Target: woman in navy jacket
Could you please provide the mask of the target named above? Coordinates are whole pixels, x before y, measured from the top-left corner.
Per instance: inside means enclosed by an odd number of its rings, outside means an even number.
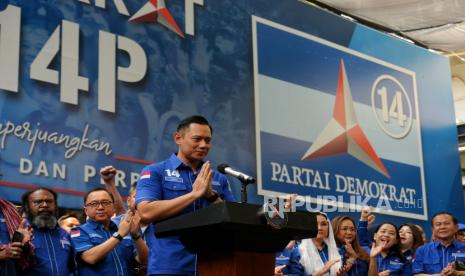
[[[351,217],[345,216],[338,216],[333,219],[332,222],[336,243],[339,249],[339,252],[342,258],[342,262],[345,269],[347,271],[345,275],[350,276],[366,276],[368,272],[369,256],[367,252],[363,250],[359,243],[355,221]]]
[[[391,223],[387,222],[381,224],[376,228],[374,236],[374,242],[370,254],[370,261],[368,275],[371,276],[396,276],[411,275],[406,267],[406,261],[401,251],[400,238],[397,227]]]

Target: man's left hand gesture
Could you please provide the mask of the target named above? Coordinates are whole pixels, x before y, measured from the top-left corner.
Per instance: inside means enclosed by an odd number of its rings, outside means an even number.
[[[117,171],[116,170],[113,166],[109,165],[110,166],[106,166],[100,169],[100,175],[104,182],[107,183],[114,183],[114,179],[116,175]]]

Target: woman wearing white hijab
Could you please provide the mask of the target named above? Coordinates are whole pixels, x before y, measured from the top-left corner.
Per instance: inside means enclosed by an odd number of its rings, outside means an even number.
[[[334,235],[330,221],[328,219],[326,214],[322,213],[317,213],[317,217],[318,233],[316,237],[312,239],[304,239],[299,246],[300,260],[301,265],[302,265],[306,275],[319,276],[333,276],[344,275],[345,271],[341,266],[341,258],[334,237]]]

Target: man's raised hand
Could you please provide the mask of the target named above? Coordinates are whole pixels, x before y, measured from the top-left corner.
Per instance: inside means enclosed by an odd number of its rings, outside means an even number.
[[[200,172],[195,181],[192,187],[192,193],[194,194],[195,198],[199,198],[205,195],[205,194],[209,188],[211,189],[212,172],[210,162],[208,161],[202,165]]]
[[[113,166],[109,165],[110,166],[106,166],[100,169],[100,175],[104,182],[108,183],[113,181],[117,172],[115,168]]]

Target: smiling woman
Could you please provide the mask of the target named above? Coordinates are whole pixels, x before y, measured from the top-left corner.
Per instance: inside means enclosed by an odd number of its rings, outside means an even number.
[[[332,219],[332,224],[337,245],[339,249],[339,253],[342,258],[342,263],[349,275],[366,275],[368,271],[368,264],[370,260],[369,256],[361,246],[359,242],[355,221],[351,217],[345,216],[339,216]]]
[[[380,224],[376,229],[374,236],[374,242],[370,254],[370,262],[368,274],[369,276],[380,275],[411,275],[411,264],[405,264],[405,258],[401,251],[400,242],[400,238],[398,230],[396,226],[389,222]]]

